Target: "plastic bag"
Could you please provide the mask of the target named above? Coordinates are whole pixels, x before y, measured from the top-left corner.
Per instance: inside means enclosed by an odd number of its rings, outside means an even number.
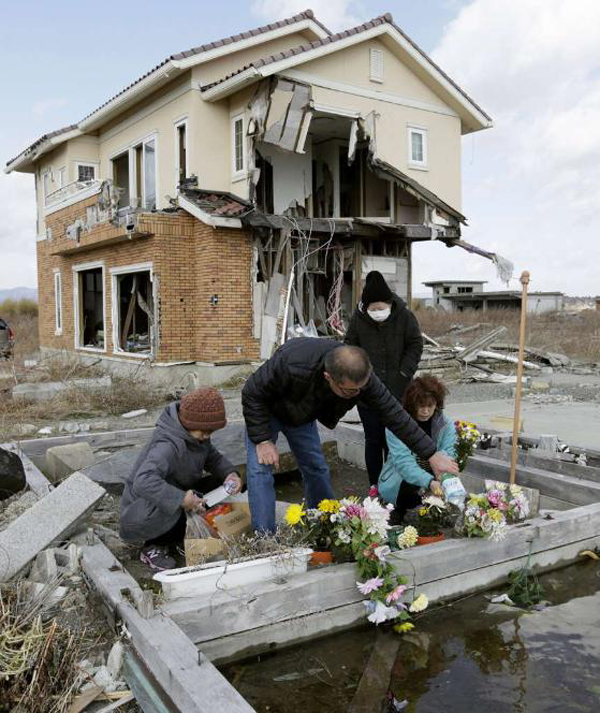
[[[187,518],[186,533],[186,539],[205,539],[213,537],[220,537],[214,529],[210,527],[201,513],[186,511]]]

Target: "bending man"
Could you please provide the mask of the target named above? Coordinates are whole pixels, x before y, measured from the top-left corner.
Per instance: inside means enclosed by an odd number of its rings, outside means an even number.
[[[333,497],[329,469],[321,449],[317,420],[331,430],[336,426],[340,418],[356,404],[361,403],[377,413],[382,423],[421,458],[428,460],[434,474],[438,476],[445,472],[458,473],[456,463],[444,453],[436,452],[435,443],[418,426],[373,372],[368,356],[360,347],[342,345],[334,340],[296,337],[285,344],[248,379],[242,392],[243,413],[246,424],[247,482],[254,530],[271,532],[275,531],[275,494],[272,466],[278,466],[279,456],[276,444],[279,433],[283,432],[297,461],[304,480],[307,507],[314,507],[323,499]]]

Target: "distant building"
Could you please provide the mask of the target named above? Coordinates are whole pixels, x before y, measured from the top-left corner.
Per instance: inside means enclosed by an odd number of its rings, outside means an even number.
[[[449,280],[425,282],[424,285],[432,288],[432,306],[441,308],[447,311],[462,311],[466,309],[481,310],[504,308],[511,309],[519,309],[521,304],[521,292],[517,290],[483,292],[484,281],[453,281]],[[560,292],[528,292],[528,314],[541,314],[562,310],[564,305],[564,294]]]

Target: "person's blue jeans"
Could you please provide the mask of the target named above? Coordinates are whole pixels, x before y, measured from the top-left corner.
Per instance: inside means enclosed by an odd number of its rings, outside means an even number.
[[[299,426],[286,425],[272,416],[270,420],[271,440],[276,443],[280,431],[284,434],[296,459],[304,481],[306,503],[308,508],[316,507],[321,500],[334,497],[331,485],[329,468],[323,454],[316,421]],[[256,445],[250,440],[246,430],[247,467],[246,476],[253,527],[255,531],[274,532],[276,528],[275,515],[275,492],[272,466],[258,463]]]

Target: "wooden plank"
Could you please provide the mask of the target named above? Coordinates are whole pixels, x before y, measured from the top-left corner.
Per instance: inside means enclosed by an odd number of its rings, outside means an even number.
[[[139,586],[103,543],[82,548],[82,566],[92,584],[107,604],[120,618],[126,626],[135,649],[158,683],[182,713],[213,713],[220,710],[236,713],[252,713],[254,710],[192,643],[172,620],[160,612],[148,619],[142,618],[123,592],[124,589],[133,592]]]
[[[24,468],[26,479],[29,489],[33,491],[38,497],[45,497],[54,487],[43,474],[35,465],[21,447],[14,442],[0,444],[0,448],[14,453],[20,457]]]

